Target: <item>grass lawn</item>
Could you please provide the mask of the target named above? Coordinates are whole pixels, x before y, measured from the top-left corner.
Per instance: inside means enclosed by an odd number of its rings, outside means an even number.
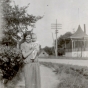
[[[88,60],[88,57],[70,57],[60,56],[56,57],[54,56],[51,56],[47,57],[40,57],[38,58],[47,59],[66,59],[69,60],[67,59],[72,60]]]
[[[48,62],[41,62],[42,65],[43,63],[43,65],[53,69],[53,73],[54,71],[58,78],[59,81],[60,79],[60,82],[57,86],[57,88],[88,88],[88,68],[86,67],[81,66],[67,65],[63,64],[59,64]]]

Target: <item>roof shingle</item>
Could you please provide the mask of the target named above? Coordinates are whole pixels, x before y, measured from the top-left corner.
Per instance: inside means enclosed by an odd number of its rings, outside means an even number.
[[[79,39],[84,38],[88,38],[88,35],[85,33],[84,32],[81,28],[79,24],[77,31],[71,36],[69,37],[72,39]]]

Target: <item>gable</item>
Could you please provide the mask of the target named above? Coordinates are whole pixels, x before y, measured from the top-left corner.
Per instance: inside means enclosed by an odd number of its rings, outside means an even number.
[[[39,55],[41,57],[45,57],[49,56],[43,49]]]

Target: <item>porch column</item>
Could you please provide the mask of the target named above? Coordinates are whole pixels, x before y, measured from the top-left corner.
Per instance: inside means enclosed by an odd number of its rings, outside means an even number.
[[[75,52],[75,40],[74,42],[74,48],[73,46]]]
[[[84,50],[85,52],[85,47],[86,49],[85,44],[85,38],[83,42],[84,46]]]
[[[71,38],[72,44],[72,53],[73,51],[73,40]]]

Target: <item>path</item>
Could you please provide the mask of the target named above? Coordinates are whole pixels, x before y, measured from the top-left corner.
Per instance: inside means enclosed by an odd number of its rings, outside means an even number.
[[[59,81],[56,76],[54,72],[53,73],[51,69],[46,67],[42,65],[41,66],[40,68],[41,72],[41,88],[56,88],[56,87],[59,82]]]
[[[41,88],[56,88],[56,87],[59,82],[59,81],[56,76],[54,72],[49,68],[44,66],[45,65],[41,65],[40,67],[41,81]],[[22,82],[19,82],[18,86],[15,88],[25,88],[24,80],[20,81]]]

